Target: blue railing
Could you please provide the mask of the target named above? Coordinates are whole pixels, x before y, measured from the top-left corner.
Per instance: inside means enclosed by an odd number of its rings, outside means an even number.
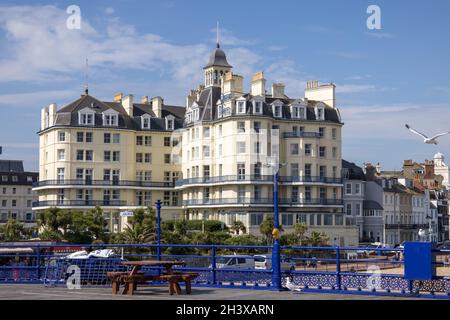
[[[428,281],[412,281],[404,279],[404,265],[403,250],[397,249],[326,247],[283,246],[281,250],[281,268],[283,285],[292,290],[347,293],[353,294],[406,295],[438,297],[450,297],[450,278],[440,275],[440,271],[445,273],[450,256],[450,251],[436,251],[438,272],[436,279]],[[31,283],[53,285],[66,285],[68,274],[67,269],[71,264],[81,268],[81,286],[110,286],[105,272],[128,270],[120,263],[125,260],[141,260],[156,259],[158,245],[151,244],[71,245],[38,245],[32,244],[10,245],[2,244],[0,248],[0,284],[11,283]],[[199,273],[193,284],[197,286],[207,286],[225,288],[271,289],[272,282],[272,246],[187,245],[183,244],[160,244],[161,260],[182,260],[187,264],[174,270]],[[109,258],[67,259],[67,253],[87,249],[110,249],[115,252]],[[160,272],[158,267],[142,269],[147,273]]]

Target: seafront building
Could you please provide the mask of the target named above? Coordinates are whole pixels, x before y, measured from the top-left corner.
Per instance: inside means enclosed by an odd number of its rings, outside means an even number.
[[[32,185],[38,181],[38,172],[26,172],[24,169],[23,162],[14,160],[0,160],[0,206],[0,225],[4,225],[11,219],[21,222],[25,228],[36,227],[36,216],[32,209],[32,203],[37,200],[37,192],[32,190]]]
[[[244,91],[244,78],[234,73],[223,51],[218,44],[203,71],[205,81],[195,90],[191,90],[184,107],[167,105],[161,97],[150,99],[145,97],[137,104],[131,95],[116,94],[114,101],[100,101],[86,91],[79,99],[58,110],[54,103],[42,110],[40,136],[40,180],[33,189],[39,193],[39,201],[35,203],[34,210],[40,211],[52,207],[85,211],[100,205],[110,223],[111,232],[120,231],[126,224],[126,218],[120,216],[120,212],[151,205],[159,198],[163,203],[163,219],[217,219],[229,225],[238,219],[244,223],[249,233],[259,234],[259,226],[265,217],[273,214],[273,184],[274,170],[278,170],[280,220],[286,232],[290,232],[296,222],[306,223],[311,231],[325,232],[334,245],[358,245],[358,229],[344,216],[341,152],[342,140],[341,131],[343,124],[335,99],[335,84],[320,85],[317,81],[309,81],[303,97],[287,97],[283,83],[274,83],[268,90],[264,73],[258,72],[252,78],[250,92]]]

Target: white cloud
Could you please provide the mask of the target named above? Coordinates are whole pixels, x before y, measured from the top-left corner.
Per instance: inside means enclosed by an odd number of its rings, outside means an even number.
[[[75,96],[79,93],[72,90],[51,90],[47,91],[29,92],[22,93],[18,93],[0,94],[0,106],[24,106],[22,107],[38,106],[42,107],[50,104],[48,99],[54,99],[53,102],[60,99],[65,99],[68,97]]]
[[[377,89],[375,85],[365,84],[336,84],[336,92],[339,93],[357,93],[375,91]]]

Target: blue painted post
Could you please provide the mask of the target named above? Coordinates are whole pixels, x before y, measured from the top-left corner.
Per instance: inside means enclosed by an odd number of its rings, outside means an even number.
[[[157,200],[156,204],[157,214],[157,259],[160,260],[161,260],[161,200]]]
[[[272,290],[279,291],[286,290],[282,287],[281,278],[280,247],[279,238],[279,223],[278,200],[278,168],[274,168],[275,171],[274,176],[273,187],[274,217],[273,243],[272,252]]]
[[[216,247],[213,243],[212,248],[212,284],[215,285],[217,281],[216,274]]]
[[[338,247],[336,247],[336,280],[337,290],[341,290],[341,267],[340,252],[340,248]]]
[[[37,280],[40,280],[40,259],[41,261],[40,252],[40,246],[38,243],[37,248],[36,264],[37,272]]]

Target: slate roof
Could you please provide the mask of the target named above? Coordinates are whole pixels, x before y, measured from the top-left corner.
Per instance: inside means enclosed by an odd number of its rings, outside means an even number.
[[[377,202],[372,200],[364,200],[363,203],[363,209],[366,210],[381,210],[385,209]]]
[[[347,170],[348,174],[348,178],[347,176],[346,179],[353,180],[360,180],[365,181],[366,179],[364,172],[362,168],[353,163],[351,163],[345,160],[342,160],[342,168]]]
[[[54,125],[69,126],[79,126],[78,116],[78,112],[83,109],[88,108],[95,112],[95,126],[103,126],[102,112],[111,109],[119,113],[118,128],[136,130],[143,130],[141,127],[141,116],[147,114],[151,116],[151,131],[165,131],[165,117],[172,115],[175,119],[175,129],[181,128],[183,124],[184,118],[185,108],[180,106],[163,105],[162,110],[162,118],[156,118],[156,116],[152,110],[152,103],[146,104],[133,103],[133,115],[129,117],[121,103],[115,102],[107,102],[101,101],[92,96],[87,94],[88,95],[82,95],[80,98],[57,111],[56,117]]]
[[[0,172],[14,172],[18,173],[20,172],[24,172],[23,161],[17,160],[0,160]]]
[[[214,66],[225,67],[232,68],[232,67],[228,62],[224,51],[221,49],[219,44],[218,44],[216,49],[213,51],[211,55],[208,64],[203,68],[205,69]]]

